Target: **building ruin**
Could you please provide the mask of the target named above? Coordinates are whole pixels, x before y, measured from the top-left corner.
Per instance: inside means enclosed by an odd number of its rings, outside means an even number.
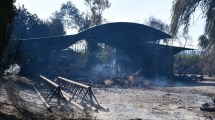
[[[56,36],[40,38],[31,38],[23,40],[19,40],[18,42],[22,56],[20,61],[21,67],[21,73],[28,76],[33,73],[44,74],[39,72],[49,71],[47,69],[51,66],[53,70],[49,72],[55,71],[56,74],[60,74],[56,68],[53,68],[53,66],[60,66],[69,67],[72,69],[64,69],[65,72],[70,72],[71,74],[76,71],[73,69],[79,69],[79,71],[85,71],[91,74],[91,72],[99,72],[98,75],[103,73],[107,74],[126,73],[133,72],[137,71],[141,69],[143,71],[141,73],[146,76],[151,77],[158,75],[161,76],[166,76],[170,77],[174,75],[174,55],[184,50],[191,50],[186,48],[157,44],[156,43],[157,40],[165,39],[169,39],[172,37],[165,33],[153,28],[142,24],[122,22],[118,22],[116,23],[109,23],[93,27],[89,29],[83,31],[74,35]],[[81,40],[85,40],[87,43],[87,50],[84,54],[88,54],[86,59],[78,53],[78,52],[67,48]],[[94,53],[96,53],[105,47],[111,49],[105,54],[113,54],[108,56],[107,56],[105,60],[99,60],[97,59],[99,55]],[[67,62],[61,62],[67,58]],[[59,69],[63,70],[62,67]]]

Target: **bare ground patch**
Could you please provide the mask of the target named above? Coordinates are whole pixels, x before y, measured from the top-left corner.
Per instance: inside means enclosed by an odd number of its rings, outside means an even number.
[[[148,119],[153,120],[157,119],[170,120],[174,119],[185,120],[200,120],[215,119],[215,113],[204,112],[200,110],[201,105],[206,102],[210,102],[215,89],[214,86],[188,86],[184,87],[153,87],[145,89],[146,88],[131,88],[123,89],[118,87],[112,88],[98,88],[94,89],[96,97],[102,102],[102,104],[110,108],[110,112],[102,112],[96,113],[97,119],[107,119],[105,120],[114,119],[119,119],[117,120],[126,119]]]

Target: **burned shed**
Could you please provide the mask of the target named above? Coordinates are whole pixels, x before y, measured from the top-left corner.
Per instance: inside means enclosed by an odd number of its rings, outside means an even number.
[[[112,62],[109,62],[112,70],[106,70],[109,71],[114,71],[112,73],[125,73],[139,70],[140,68],[143,72],[141,73],[147,76],[163,75],[161,76],[172,76],[174,73],[173,65],[174,63],[174,55],[184,50],[190,50],[185,48],[169,46],[165,45],[155,44],[154,40],[155,41],[162,39],[171,38],[171,36],[165,33],[155,29],[151,27],[140,24],[123,22],[118,22],[116,23],[109,23],[97,26],[86,30],[74,35],[57,36],[42,38],[31,38],[23,40],[19,40],[18,42],[20,46],[23,57],[20,62],[23,68],[23,71],[28,71],[33,68],[36,69],[35,72],[37,72],[43,68],[50,66],[52,61],[50,59],[52,53],[59,53],[58,51],[64,50],[72,45],[78,41],[83,40],[87,42],[89,54],[87,61],[87,65],[85,67],[88,71],[88,72],[93,70],[93,67],[97,66],[97,62],[94,53],[98,50],[97,45],[100,44],[111,46],[114,52],[114,57],[110,58]],[[101,71],[103,69],[100,67]]]

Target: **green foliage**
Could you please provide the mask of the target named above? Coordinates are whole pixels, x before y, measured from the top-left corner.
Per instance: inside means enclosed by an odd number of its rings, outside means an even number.
[[[201,0],[174,0],[172,10],[172,14],[171,29],[171,33],[175,36],[178,31],[178,30],[181,25],[185,25],[184,28],[184,34],[187,34],[189,29],[188,29],[190,24],[190,20],[191,16],[195,11]]]
[[[150,16],[148,20],[147,20],[145,24],[159,30],[166,33],[169,33],[170,27],[170,26],[159,19],[156,18],[152,16]],[[168,44],[168,39],[165,39],[163,42],[166,44]],[[157,40],[156,43],[158,44],[160,41]]]
[[[184,34],[188,34],[189,29],[191,22],[192,16],[195,12],[197,8],[200,8],[202,12],[201,16],[204,18],[206,18],[205,30],[204,35],[200,37],[200,44],[198,45],[204,45],[200,47],[206,48],[209,50],[214,50],[215,48],[215,0],[174,0],[172,10],[171,31],[172,35],[176,35],[178,31],[181,26],[185,26],[183,28]],[[207,42],[205,41],[206,39],[207,41]]]
[[[103,19],[103,14],[104,10],[109,8],[111,6],[111,2],[110,4],[109,0],[83,0],[85,1],[85,5],[89,7],[90,11],[90,14],[89,14],[91,22],[91,26],[99,25],[106,21],[107,20]]]
[[[147,22],[146,20],[146,25],[150,26],[161,31],[166,32],[164,33],[169,33],[170,26],[159,19],[156,18],[152,16],[150,16],[148,20]]]
[[[105,9],[109,8],[111,5],[109,1],[107,0],[83,0],[85,1],[85,5],[89,8],[90,11],[86,12],[87,13],[81,12],[80,12],[78,8],[70,1],[61,5],[60,11],[56,11],[54,14],[55,17],[61,19],[63,22],[64,20],[64,26],[68,27],[69,28],[75,29],[80,32],[93,26],[99,25],[105,22],[106,21],[103,17],[103,13]]]
[[[175,57],[175,65],[174,63],[175,69],[175,73],[178,74],[196,74],[211,75],[215,75],[215,64],[213,64],[215,61],[215,56],[213,54],[209,53],[210,54],[203,52],[205,53],[193,54],[179,54],[176,56]]]
[[[215,47],[215,0],[174,0],[172,10],[171,32],[174,36],[175,35],[177,34],[178,30],[181,26],[184,26],[183,31],[184,29],[184,34],[188,34],[188,33],[192,18],[192,16],[195,12],[197,8],[200,8],[202,12],[201,17],[206,19],[205,28],[204,34],[199,37],[199,46],[205,51],[202,59],[197,59],[197,61],[190,59],[189,58],[190,62],[189,63],[188,61],[186,66],[185,64],[179,66],[185,66],[185,70],[187,65],[190,68],[192,68],[192,66],[195,62],[195,65],[199,67],[195,68],[195,67],[190,71],[202,70],[200,71],[204,74],[208,74],[210,75],[215,74],[215,64],[214,66],[215,59],[214,55]]]
[[[54,18],[56,18],[61,19],[66,27],[69,28],[75,29],[79,31],[85,30],[85,29],[89,28],[90,24],[89,20],[85,13],[81,13],[77,7],[76,9],[76,6],[70,1],[68,1],[68,2],[61,5],[60,11],[56,11],[54,14]]]
[[[201,35],[199,38],[199,46],[200,46],[204,49],[206,49],[209,43],[209,42],[208,38],[204,35]]]
[[[29,38],[43,37],[52,36],[63,35],[65,34],[64,27],[61,20],[56,18],[52,18],[48,21],[44,22],[43,20],[39,19],[37,15],[36,14],[32,14],[28,12],[26,8],[25,9],[23,5],[22,7],[19,6],[17,10],[17,14],[15,19],[15,23],[14,30],[13,32],[16,39]]]
[[[50,21],[46,22],[46,23],[48,27],[48,31],[47,31],[49,36],[53,36],[64,35],[66,34],[64,27],[64,26],[61,20],[57,18],[51,18]]]
[[[176,56],[175,59],[175,72],[178,74],[185,74],[183,73],[190,74],[202,74],[203,72],[202,66],[203,62],[203,58],[199,55],[194,55],[180,54]]]

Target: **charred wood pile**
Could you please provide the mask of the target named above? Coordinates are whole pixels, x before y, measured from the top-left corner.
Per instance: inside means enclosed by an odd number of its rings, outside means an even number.
[[[181,74],[179,75],[174,76],[175,80],[179,80],[188,81],[200,81],[204,80],[203,76],[201,74],[200,76],[198,75],[193,74],[191,75],[182,74],[181,76]]]
[[[127,73],[122,73],[114,74],[104,75],[92,74],[90,78],[90,83],[88,84],[99,87],[100,86],[108,87],[116,85],[116,86],[120,86],[124,87],[129,86],[147,86],[149,85],[149,81],[143,77],[141,73],[142,71],[141,69],[137,71],[137,72],[129,74]]]

